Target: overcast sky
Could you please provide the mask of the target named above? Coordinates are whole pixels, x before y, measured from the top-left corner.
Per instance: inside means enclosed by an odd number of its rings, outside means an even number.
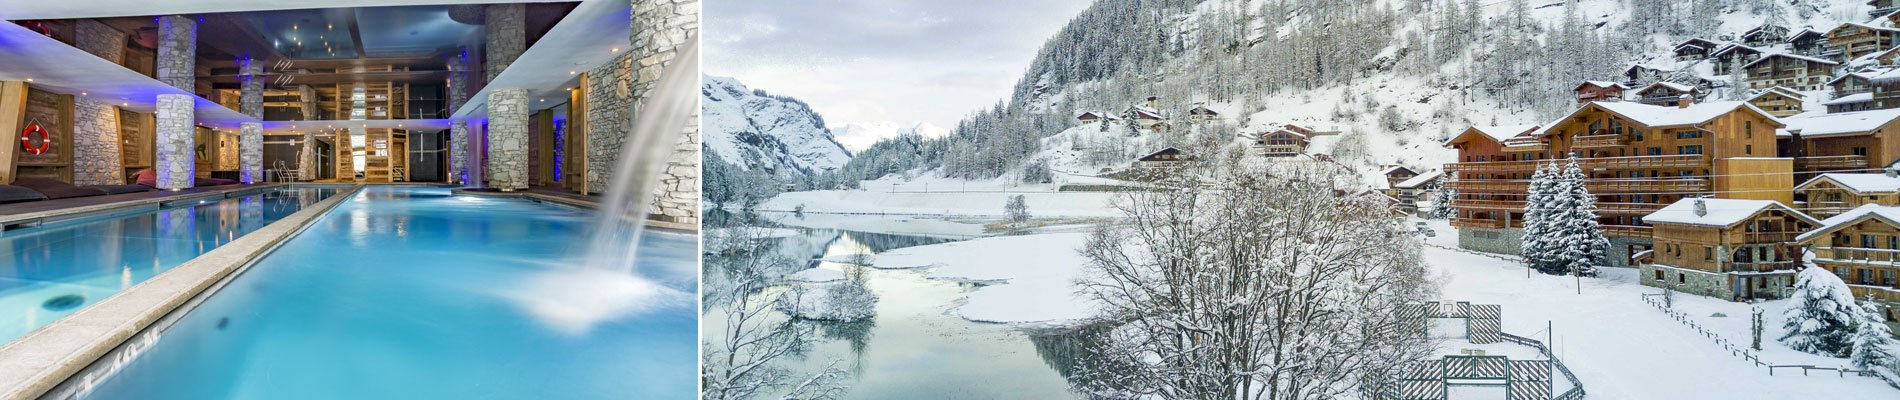
[[[835,129],[851,123],[893,122],[906,126],[926,122],[948,128],[970,112],[1005,98],[1043,43],[1089,4],[1090,0],[721,0],[703,2],[704,70],[711,75],[733,77],[750,87],[805,100]]]

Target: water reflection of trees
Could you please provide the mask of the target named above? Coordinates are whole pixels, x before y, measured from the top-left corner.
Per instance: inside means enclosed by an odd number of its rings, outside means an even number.
[[[816,325],[822,338],[829,340],[843,341],[849,346],[853,357],[853,364],[851,368],[853,375],[862,375],[869,343],[876,325],[876,319],[872,318],[850,322],[826,321],[805,321],[806,323]]]
[[[849,238],[874,252],[880,253],[895,249],[952,242],[957,240],[909,235],[876,233],[853,231],[844,231]]]
[[[1110,327],[1106,324],[1092,324],[1078,327],[1028,329],[1024,331],[1030,339],[1038,354],[1046,364],[1066,378],[1075,379],[1074,373],[1079,365],[1079,361],[1089,350],[1092,346],[1099,345],[1099,335]]]

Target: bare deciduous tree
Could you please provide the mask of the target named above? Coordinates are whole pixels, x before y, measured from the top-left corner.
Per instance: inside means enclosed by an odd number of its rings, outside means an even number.
[[[841,397],[847,388],[843,383],[846,373],[835,360],[816,372],[802,377],[775,364],[789,357],[804,353],[818,329],[817,325],[799,323],[772,311],[776,297],[761,294],[780,281],[785,270],[796,267],[796,262],[770,249],[770,243],[754,228],[734,228],[738,231],[707,244],[714,254],[707,257],[705,283],[702,287],[705,308],[703,315],[717,315],[718,321],[709,320],[707,336],[702,346],[702,398],[726,400],[754,399],[778,396],[788,399],[835,399]]]
[[[1134,194],[1116,201],[1126,219],[1099,227],[1082,251],[1092,264],[1083,290],[1101,302],[1112,326],[1084,351],[1073,384],[1084,393],[1105,398],[1328,399],[1351,393],[1364,377],[1388,376],[1399,364],[1425,356],[1434,347],[1430,339],[1398,313],[1399,305],[1430,298],[1437,289],[1426,278],[1417,241],[1406,233],[1384,203],[1354,195],[1354,177],[1342,167],[1328,163],[1268,163],[1251,160],[1223,172],[1209,184],[1171,191]]]

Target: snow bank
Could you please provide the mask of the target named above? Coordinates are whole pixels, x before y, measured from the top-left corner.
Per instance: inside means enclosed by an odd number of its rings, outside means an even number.
[[[1109,206],[1116,193],[1094,192],[1058,192],[1049,187],[1028,187],[1012,189],[965,189],[949,184],[926,189],[919,185],[914,187],[899,185],[894,193],[889,185],[877,186],[867,182],[867,190],[831,190],[782,193],[755,208],[767,211],[792,211],[802,204],[806,214],[821,213],[868,214],[879,215],[928,215],[932,216],[1005,218],[1004,206],[1010,196],[1024,195],[1032,216],[1039,218],[1054,217],[1109,217],[1119,215]]]
[[[787,275],[786,278],[793,281],[818,283],[842,281],[846,278],[842,271],[820,268],[813,268]]]

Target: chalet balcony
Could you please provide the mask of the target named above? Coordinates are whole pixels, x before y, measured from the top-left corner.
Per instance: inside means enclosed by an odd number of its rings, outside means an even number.
[[[1650,203],[1597,203],[1599,214],[1636,215],[1646,215],[1659,210],[1668,204]]]
[[[1867,169],[1869,164],[1866,156],[1854,155],[1836,156],[1796,157],[1794,161],[1796,170],[1828,170],[1851,169]]]
[[[1900,302],[1900,288],[1874,285],[1849,284],[1850,290],[1856,299],[1863,299],[1871,296],[1878,300],[1888,302]]]
[[[1803,232],[1775,231],[1770,232],[1746,232],[1740,234],[1745,243],[1754,244],[1766,244],[1789,243],[1794,242],[1796,237]]]
[[[1517,200],[1486,200],[1464,199],[1457,199],[1452,202],[1453,208],[1462,209],[1476,209],[1497,210],[1522,211],[1525,207],[1525,201]]]
[[[1602,226],[1605,236],[1612,237],[1647,238],[1651,237],[1653,228],[1648,226],[1609,225]]]
[[[1801,266],[1799,262],[1790,260],[1790,261],[1737,262],[1731,262],[1727,263],[1727,270],[1735,272],[1761,272],[1790,271],[1798,269]]]
[[[1879,17],[1884,16],[1895,11],[1900,11],[1900,7],[1881,7],[1873,10],[1869,12],[1870,17]]]
[[[1706,155],[1695,154],[1675,155],[1584,158],[1580,160],[1580,167],[1591,170],[1609,170],[1699,168],[1706,168],[1710,166]],[[1505,161],[1469,162],[1448,164],[1444,167],[1451,172],[1475,172],[1486,173],[1531,172],[1535,170],[1538,164],[1550,160],[1526,160],[1522,161]]]
[[[1694,192],[1702,192],[1710,190],[1709,180],[1698,178],[1632,178],[1634,179],[1614,180],[1586,181],[1585,186],[1593,194],[1628,193]]]
[[[1466,218],[1458,217],[1450,220],[1452,226],[1456,227],[1467,228],[1500,229],[1505,227],[1505,221],[1501,219],[1471,218]]]
[[[1581,148],[1592,148],[1615,147],[1625,146],[1631,142],[1631,138],[1625,135],[1609,134],[1603,134],[1601,135],[1594,135],[1578,136],[1573,139],[1572,147]]]
[[[1461,193],[1514,193],[1518,194],[1527,193],[1529,188],[1529,181],[1525,180],[1458,180],[1451,183],[1451,188]]]
[[[1847,247],[1830,247],[1814,246],[1809,248],[1815,255],[1816,261],[1822,263],[1858,265],[1879,265],[1900,267],[1900,250],[1871,248]]]

